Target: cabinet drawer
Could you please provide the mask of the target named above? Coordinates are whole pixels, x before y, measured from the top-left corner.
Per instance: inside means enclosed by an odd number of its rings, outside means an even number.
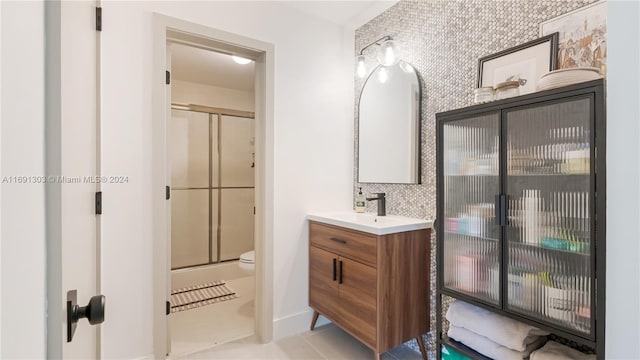
[[[367,235],[362,233],[349,231],[338,227],[317,223],[312,221],[310,224],[310,241],[311,245],[323,248],[333,252],[338,255],[340,255],[375,266],[377,254],[377,237]]]

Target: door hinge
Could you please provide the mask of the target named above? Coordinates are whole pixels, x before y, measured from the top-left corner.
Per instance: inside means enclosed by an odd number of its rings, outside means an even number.
[[[255,216],[256,212],[256,208],[254,205],[253,209],[253,213]]]
[[[170,71],[167,70],[166,73],[166,84],[170,84]]]
[[[100,191],[95,193],[95,214],[97,215],[101,215],[102,213],[102,192]]]
[[[100,7],[96,7],[96,13],[95,11],[96,21],[96,31],[102,31],[102,8]]]
[[[169,200],[171,196],[171,190],[170,186],[166,186],[165,195],[166,200]]]
[[[171,306],[170,301],[166,301],[166,315],[170,315]]]

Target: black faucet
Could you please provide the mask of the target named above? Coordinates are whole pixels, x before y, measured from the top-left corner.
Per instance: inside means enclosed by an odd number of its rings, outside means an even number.
[[[376,200],[378,201],[377,210],[377,215],[380,216],[386,216],[386,204],[385,193],[373,193],[377,195],[377,197],[367,198],[365,199],[368,201]]]

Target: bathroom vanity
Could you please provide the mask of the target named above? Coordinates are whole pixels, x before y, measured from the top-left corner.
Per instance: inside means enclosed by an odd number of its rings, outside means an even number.
[[[431,221],[392,216],[377,216],[373,214],[359,214],[346,212],[338,213],[309,215],[309,306],[315,310],[311,326],[312,331],[320,313],[375,351],[376,360],[383,353],[413,338],[417,339],[422,355],[426,359],[425,347],[421,335],[429,331],[430,235]]]

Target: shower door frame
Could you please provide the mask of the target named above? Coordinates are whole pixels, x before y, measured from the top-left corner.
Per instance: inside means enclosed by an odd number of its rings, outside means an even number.
[[[255,181],[254,186],[246,187],[223,187],[221,180],[222,175],[221,164],[222,155],[220,150],[221,146],[221,122],[223,116],[253,119],[255,128],[255,113],[251,111],[245,111],[226,108],[212,107],[202,105],[177,103],[171,102],[171,110],[185,111],[208,114],[209,139],[208,146],[209,159],[208,164],[209,179],[208,188],[208,200],[209,204],[208,215],[209,234],[208,241],[209,245],[208,258],[208,262],[175,267],[171,266],[171,271],[211,265],[220,264],[224,262],[239,260],[237,258],[221,260],[221,228],[222,212],[221,197],[223,189],[254,189],[254,204],[255,202]],[[217,215],[216,244],[217,248],[216,251],[217,259],[214,260],[212,255],[213,245],[213,237],[214,231],[212,218],[213,206],[212,195],[214,190],[218,191],[217,203],[218,209]],[[214,131],[212,122],[215,115],[217,118],[217,129],[215,130],[218,138],[218,168],[214,170],[212,164],[213,156],[213,143]],[[178,190],[205,190],[198,187],[194,188],[186,187],[177,188],[171,187],[171,191]],[[213,181],[214,171],[217,171],[218,181],[217,186],[213,187]],[[255,242],[255,236],[251,239]],[[255,205],[254,207],[254,216],[255,214]]]

